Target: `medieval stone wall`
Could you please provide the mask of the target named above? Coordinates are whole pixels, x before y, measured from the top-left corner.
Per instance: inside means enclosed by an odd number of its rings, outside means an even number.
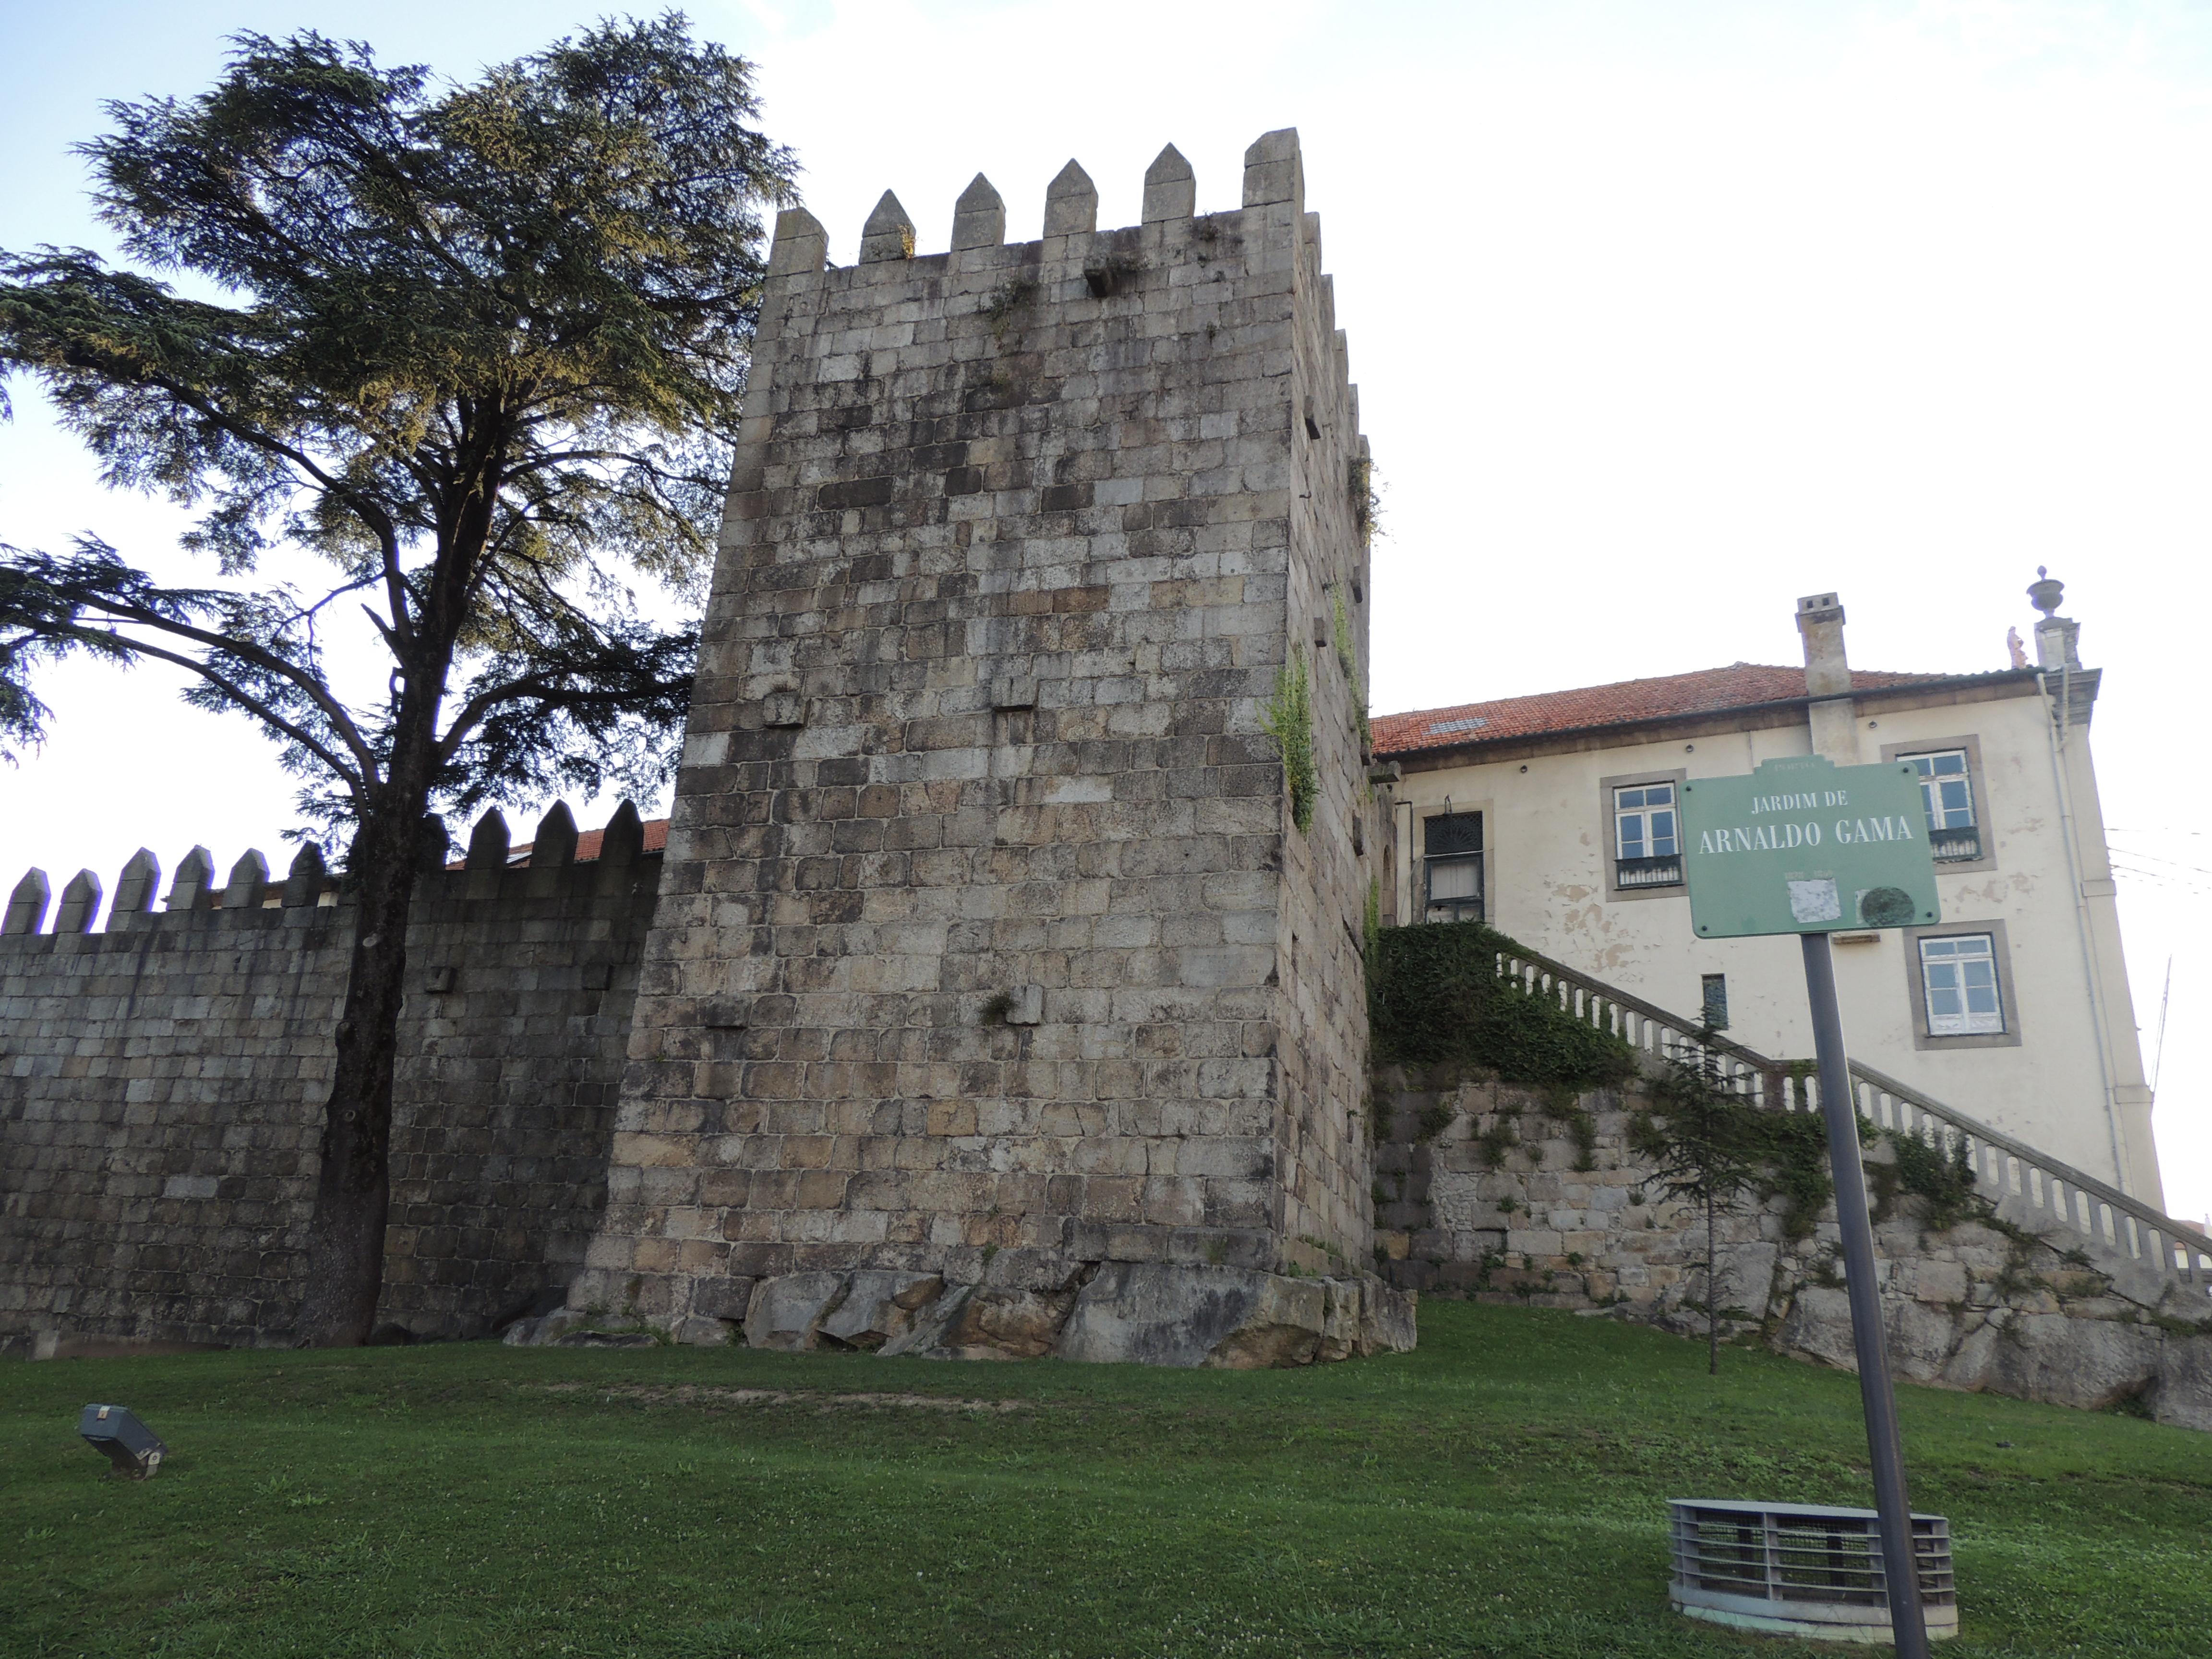
[[[1490,1080],[1424,1089],[1394,1073],[1380,1090],[1385,1141],[1377,1150],[1377,1265],[1391,1283],[1433,1293],[1613,1313],[1703,1336],[1707,1305],[1719,1309],[1723,1331],[1817,1363],[1854,1366],[1851,1328],[1832,1203],[1804,1237],[1791,1237],[1784,1199],[1747,1199],[1718,1216],[1717,1273],[1708,1279],[1703,1211],[1668,1195],[1629,1141],[1630,1115],[1644,1103],[1636,1091],[1593,1091],[1567,1103]],[[2212,1303],[2192,1287],[2063,1232],[2040,1237],[2027,1217],[1967,1202],[1955,1217],[1931,1216],[1926,1200],[1899,1188],[1893,1150],[1880,1141],[1867,1149],[1883,1310],[1895,1375],[1906,1381],[2097,1409],[2130,1405],[2169,1423],[2212,1431]]]
[[[821,227],[799,210],[779,220],[672,828],[666,887],[648,949],[602,1233],[570,1305],[619,1309],[714,1340],[761,1283],[794,1274],[890,1270],[1060,1297],[1097,1263],[1170,1261],[1264,1273],[1364,1259],[1369,1204],[1359,928],[1371,834],[1354,702],[1366,644],[1365,570],[1352,489],[1364,450],[1294,143],[1285,131],[1247,152],[1242,210],[1198,216],[1191,168],[1170,148],[1147,174],[1141,225],[1099,233],[1092,185],[1073,162],[1050,187],[1042,240],[1008,245],[998,194],[980,177],[956,207],[950,252],[915,258],[914,222],[889,193],[868,222],[856,265],[830,267]],[[1318,798],[1310,829],[1297,830],[1262,711],[1296,653],[1311,678]],[[1333,648],[1340,605],[1353,675]]]
[[[352,942],[352,911],[318,870],[270,884],[252,854],[218,893],[199,853],[181,866],[166,911],[155,911],[151,856],[133,862],[105,932],[39,933],[27,911],[0,939],[0,1351],[50,1350],[103,1338],[243,1344],[283,1340],[294,1323],[320,1124]],[[559,1292],[574,1273],[603,1202],[606,1153],[641,946],[654,902],[660,860],[617,848],[598,863],[431,872],[422,879],[409,940],[410,990],[399,1037],[390,1229],[380,1318],[422,1336],[479,1335]]]

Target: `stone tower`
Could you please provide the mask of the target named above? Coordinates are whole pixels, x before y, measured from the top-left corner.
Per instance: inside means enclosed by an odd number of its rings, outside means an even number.
[[[949,252],[917,257],[913,221],[888,191],[867,220],[856,265],[828,266],[823,228],[802,210],[779,217],[615,1142],[605,1220],[570,1306],[631,1311],[690,1340],[866,1346],[1270,1364],[1411,1341],[1407,1307],[1364,1274],[1371,1230],[1362,935],[1376,855],[1361,702],[1367,633],[1368,457],[1292,131],[1247,151],[1241,210],[1196,216],[1193,170],[1170,146],[1146,173],[1141,225],[1099,232],[1093,184],[1072,161],[1048,188],[1042,240],[1008,244],[1000,197],[980,175],[955,205]]]

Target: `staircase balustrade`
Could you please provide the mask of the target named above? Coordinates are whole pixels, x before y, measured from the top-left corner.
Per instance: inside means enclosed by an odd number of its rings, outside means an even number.
[[[2123,1266],[2147,1271],[2199,1297],[2212,1297],[2212,1237],[1862,1062],[1850,1064],[1855,1106],[1862,1118],[1896,1136],[1922,1139],[1948,1158],[1963,1154],[1981,1194],[2001,1214],[2063,1249],[2052,1232],[2059,1229]],[[1782,1062],[1535,952],[1500,950],[1498,975],[1659,1061],[1687,1061],[1708,1066],[1722,1085],[1765,1109],[1819,1111],[1819,1083],[1811,1062]]]

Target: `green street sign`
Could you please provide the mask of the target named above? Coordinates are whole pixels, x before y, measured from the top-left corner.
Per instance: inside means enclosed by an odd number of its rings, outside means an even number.
[[[1770,760],[1747,775],[1693,780],[1681,785],[1683,861],[1695,933],[1711,938],[1815,933],[1936,923],[1940,913],[1918,775],[1906,762],[1840,768],[1817,756]]]

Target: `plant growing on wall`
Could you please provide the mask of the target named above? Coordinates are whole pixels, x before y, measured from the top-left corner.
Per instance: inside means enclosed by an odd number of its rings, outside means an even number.
[[[1632,1116],[1629,1133],[1631,1149],[1654,1161],[1653,1177],[1666,1191],[1701,1206],[1707,1222],[1709,1345],[1717,1345],[1717,1217],[1746,1198],[1784,1200],[1780,1220],[1784,1236],[1796,1241],[1811,1237],[1821,1210],[1832,1196],[1824,1122],[1819,1113],[1767,1109],[1733,1086],[1720,1070],[1720,1049],[1709,1029],[1694,1054],[1671,1061],[1668,1073],[1653,1090],[1650,1103]]]
[[[1352,633],[1340,587],[1332,592],[1334,648],[1347,686],[1354,732],[1361,757],[1368,757],[1372,748],[1366,695],[1359,672],[1357,656],[1352,642]],[[1363,789],[1362,799],[1371,799],[1371,790]]]
[[[1442,1073],[1464,1068],[1492,1072],[1506,1082],[1567,1091],[1620,1085],[1635,1073],[1635,1053],[1626,1043],[1499,974],[1500,956],[1520,950],[1514,941],[1480,923],[1465,922],[1381,929],[1369,982],[1371,1052],[1375,1063],[1425,1066]]]
[[[1893,1152],[1893,1188],[1921,1197],[1924,1202],[1924,1219],[1930,1231],[1944,1232],[1969,1218],[1979,1218],[1990,1207],[1979,1194],[1971,1153],[1964,1138],[1940,1137],[1924,1127],[1917,1132],[1881,1131]]]
[[[1347,484],[1355,530],[1363,549],[1371,545],[1381,513],[1381,501],[1371,459],[1357,456],[1349,462]]]
[[[1651,1108],[1632,1120],[1630,1145],[1653,1163],[1650,1178],[1672,1197],[1687,1200],[1703,1212],[1706,1247],[1705,1261],[1710,1374],[1717,1375],[1719,1306],[1717,1218],[1754,1188],[1760,1174],[1755,1106],[1739,1093],[1723,1073],[1707,1031],[1707,1042],[1692,1056],[1670,1059],[1667,1074],[1653,1086]]]
[[[631,583],[659,585],[678,612],[708,573],[757,303],[763,206],[790,196],[793,160],[755,130],[750,68],[669,18],[603,25],[459,86],[320,37],[243,35],[216,86],[196,99],[110,105],[114,131],[87,145],[100,212],[140,270],[69,249],[0,256],[0,369],[31,374],[116,484],[159,492],[200,514],[184,546],[215,563],[212,585],[170,585],[92,536],[63,556],[0,548],[0,745],[39,742],[49,714],[31,689],[33,670],[70,654],[170,664],[193,677],[190,702],[252,715],[276,744],[310,821],[350,838],[345,872],[359,916],[323,1128],[300,1335],[314,1344],[357,1343],[368,1334],[381,1279],[392,1084],[408,915],[418,872],[447,845],[430,812],[659,776],[688,702],[696,629],[659,623],[632,599]],[[368,623],[337,657],[369,655],[372,672],[334,671],[331,635],[358,611]]]
[[[1348,684],[1356,690],[1358,684],[1358,664],[1352,641],[1352,630],[1341,587],[1333,588],[1331,594],[1333,617],[1332,643],[1341,670]]]
[[[1293,823],[1302,833],[1310,829],[1319,785],[1313,740],[1311,681],[1303,654],[1294,647],[1284,669],[1279,670],[1273,696],[1261,711],[1261,724],[1284,764]]]

